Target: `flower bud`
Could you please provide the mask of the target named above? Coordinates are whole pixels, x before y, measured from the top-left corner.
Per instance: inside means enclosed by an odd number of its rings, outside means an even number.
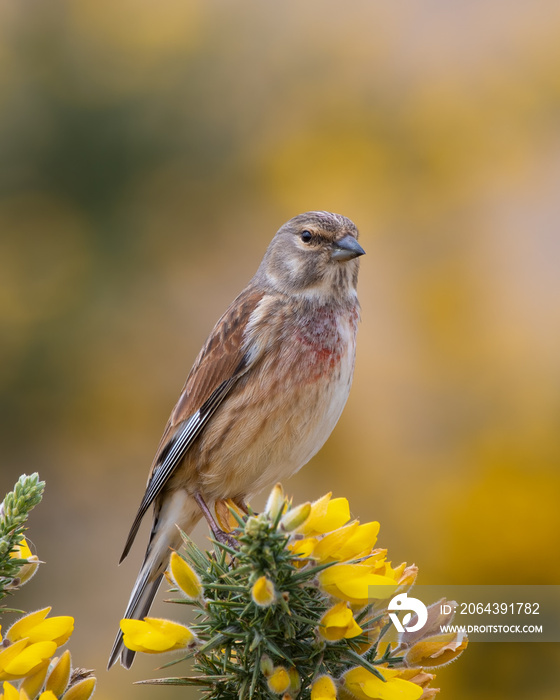
[[[60,697],[67,687],[70,678],[71,666],[71,657],[70,653],[67,649],[56,662],[49,675],[46,682],[45,688],[52,691],[56,697]]]
[[[280,523],[282,529],[287,532],[291,532],[303,525],[311,513],[311,503],[306,502],[291,509],[286,513],[283,516]]]
[[[251,596],[254,603],[261,607],[267,607],[273,604],[276,599],[276,592],[272,581],[263,575],[253,584],[251,591]]]
[[[90,677],[82,680],[71,686],[63,696],[62,700],[89,700],[94,692],[96,684],[96,677]]]
[[[284,508],[286,503],[286,501],[281,483],[277,483],[270,492],[265,508],[265,512],[269,517],[272,522],[275,522]]]
[[[343,678],[344,688],[359,700],[378,700],[382,698],[399,698],[399,700],[420,700],[424,690],[417,685],[400,677],[400,671],[395,669],[382,668],[378,670],[386,680],[382,680],[377,676],[362,667],[357,667],[347,672]]]
[[[284,666],[277,666],[269,678],[267,682],[269,689],[272,693],[280,695],[284,694],[290,686],[290,677],[288,672]]]
[[[262,524],[259,520],[259,518],[254,516],[249,516],[245,524],[245,534],[249,535],[250,537],[254,537],[258,536],[262,529]]]
[[[12,559],[21,559],[25,561],[20,568],[17,574],[17,585],[15,582],[13,587],[17,587],[25,584],[33,577],[37,570],[40,562],[37,556],[33,555],[24,537],[11,552],[9,557]]]
[[[353,638],[360,634],[362,630],[355,620],[352,611],[348,606],[346,602],[342,601],[328,610],[323,616],[320,623],[319,634],[328,641],[337,641],[344,638]]]
[[[288,672],[290,679],[290,695],[296,698],[300,691],[301,687],[301,681],[299,673],[295,667],[291,667]]]
[[[171,555],[170,564],[170,569],[173,580],[189,599],[196,599],[200,597],[202,593],[202,586],[199,578],[195,572],[190,566],[177,552],[173,551]]]
[[[262,654],[260,661],[260,669],[262,674],[267,678],[271,676],[274,670],[274,665],[271,658],[267,654]]]
[[[42,692],[38,700],[58,700],[57,696],[51,690],[47,690]],[[20,700],[28,700],[28,698],[21,697]]]

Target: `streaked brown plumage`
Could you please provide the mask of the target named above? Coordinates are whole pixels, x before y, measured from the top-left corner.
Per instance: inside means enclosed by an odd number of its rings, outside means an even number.
[[[337,422],[348,395],[352,379],[359,308],[356,291],[359,263],[357,258],[365,252],[357,242],[358,230],[348,218],[326,212],[308,212],[292,219],[279,229],[269,246],[255,276],[218,321],[194,363],[178,401],[167,424],[151,468],[146,491],[125,546],[121,562],[128,553],[144,514],[154,504],[153,524],[147,551],[124,617],[142,618],[147,614],[169,561],[170,550],[181,546],[178,527],[189,533],[206,510],[208,519],[215,503],[229,497],[240,503],[260,490],[296,472],[321,448]],[[109,667],[120,657],[124,667],[130,667],[135,653],[124,648],[119,632],[110,657]],[[214,521],[209,521],[216,537],[222,536]]]

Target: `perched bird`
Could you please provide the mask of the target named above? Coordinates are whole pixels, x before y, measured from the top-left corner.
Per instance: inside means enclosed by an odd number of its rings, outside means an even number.
[[[171,551],[180,547],[181,538],[178,527],[189,533],[204,514],[216,538],[228,541],[211,514],[216,502],[230,498],[244,509],[245,499],[278,481],[295,473],[315,455],[330,435],[345,405],[352,381],[359,308],[356,289],[359,266],[358,257],[364,254],[355,224],[343,216],[326,212],[309,212],[292,218],[275,234],[254,277],[218,321],[194,363],[178,401],[171,414],[152,465],[147,487],[126,543],[121,561],[127,556],[145,512],[154,504],[153,523],[147,550],[124,617],[140,619],[147,615],[168,564]],[[121,657],[121,664],[129,669],[136,654],[125,648],[119,632],[109,660],[109,668]]]

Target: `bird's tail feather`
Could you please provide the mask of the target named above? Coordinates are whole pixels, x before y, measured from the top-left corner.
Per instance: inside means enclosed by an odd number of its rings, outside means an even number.
[[[143,577],[144,581],[137,581],[133,593],[133,598],[136,599],[134,606],[132,598],[123,618],[143,619],[148,613],[164,575],[160,574],[153,583],[148,582],[146,576]],[[121,665],[126,668],[130,668],[135,657],[136,652],[125,647],[123,643],[123,633],[119,630],[115,640],[108,664],[108,668],[111,668],[120,656]]]
[[[171,551],[179,548],[181,541],[180,529],[188,533],[193,529],[201,516],[201,512],[195,500],[182,490],[173,492],[162,505],[155,517],[149,543],[143,563],[135,583],[123,618],[142,619],[148,614],[169,562]],[[135,656],[135,652],[126,648],[123,643],[123,633],[119,629],[107,664],[109,669],[120,658],[122,667],[130,668]]]

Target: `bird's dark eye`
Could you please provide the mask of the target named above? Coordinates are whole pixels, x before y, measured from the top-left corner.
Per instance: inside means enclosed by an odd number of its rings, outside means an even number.
[[[310,243],[313,237],[310,231],[306,230],[304,230],[300,235],[301,240],[305,243]]]

